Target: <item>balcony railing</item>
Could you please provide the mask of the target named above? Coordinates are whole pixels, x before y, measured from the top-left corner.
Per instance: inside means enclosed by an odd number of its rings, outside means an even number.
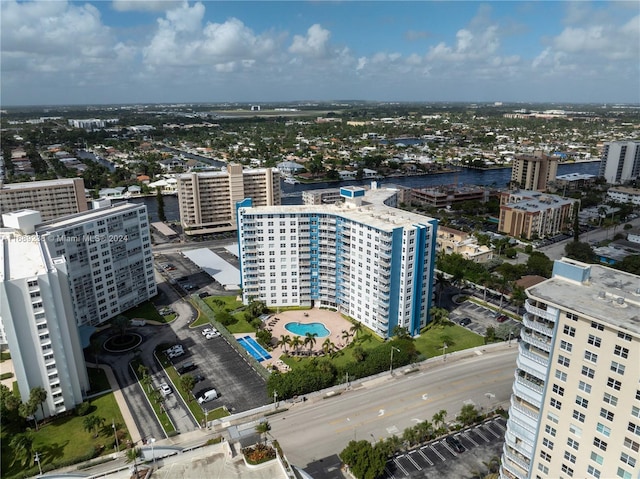
[[[527,472],[523,473],[519,470],[515,464],[507,462],[502,464],[503,472],[503,476],[509,479],[528,479]]]
[[[544,388],[544,387],[522,377],[516,373],[515,375],[516,379],[516,383],[517,382],[530,389],[540,394],[543,394]]]
[[[553,327],[547,326],[545,322],[541,321],[534,320],[532,315],[526,312],[523,316],[523,324],[527,327],[536,331],[551,337],[553,336]]]
[[[535,337],[534,335],[527,333],[523,330],[521,333],[521,338],[526,342],[534,345],[538,348],[543,350],[547,352],[551,352],[551,346],[550,342],[543,341]]]
[[[525,310],[530,313],[545,319],[555,322],[557,317],[557,314],[544,309],[533,306],[530,300],[525,300]]]
[[[526,348],[523,343],[520,343],[520,355],[537,363],[547,368],[549,362],[547,356],[546,358],[534,353],[533,353]]]
[[[530,466],[524,459],[513,453],[505,447],[503,450],[504,456],[506,457],[512,462],[516,464],[523,469],[523,470],[528,471]]]
[[[527,417],[537,422],[539,418],[539,412],[536,412],[529,408],[521,404],[516,400],[512,396],[511,401],[511,405],[515,411],[517,411],[521,413]]]

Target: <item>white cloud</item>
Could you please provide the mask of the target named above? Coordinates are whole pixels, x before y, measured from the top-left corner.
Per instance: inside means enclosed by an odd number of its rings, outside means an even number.
[[[479,32],[473,32],[467,29],[460,29],[456,35],[456,42],[455,46],[448,46],[446,43],[442,42],[430,48],[426,58],[431,61],[447,61],[460,62],[474,60],[488,59],[498,50],[500,43],[497,33],[497,26],[493,25]]]
[[[293,42],[289,48],[289,52],[309,57],[314,57],[319,58],[326,57],[329,52],[328,45],[329,39],[331,34],[328,30],[324,29],[318,24],[313,24],[308,30],[306,36],[294,35]]]
[[[123,12],[130,11],[137,11],[156,12],[165,11],[173,8],[183,3],[183,0],[176,1],[166,0],[112,0],[112,8],[117,11]]]

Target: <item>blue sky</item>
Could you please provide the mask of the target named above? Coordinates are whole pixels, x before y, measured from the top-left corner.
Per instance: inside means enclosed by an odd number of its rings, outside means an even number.
[[[640,3],[634,1],[610,2],[564,2],[365,1],[235,1],[107,0],[82,2],[1,0],[0,5],[1,53],[0,62],[0,101],[2,105],[112,103],[317,101],[346,99],[390,101],[487,101],[633,103],[640,102]]]

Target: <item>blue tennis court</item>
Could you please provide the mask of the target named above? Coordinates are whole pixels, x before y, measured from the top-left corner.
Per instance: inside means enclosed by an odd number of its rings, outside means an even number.
[[[271,359],[270,354],[258,343],[250,336],[247,336],[236,339],[256,360],[260,362],[267,359]]]

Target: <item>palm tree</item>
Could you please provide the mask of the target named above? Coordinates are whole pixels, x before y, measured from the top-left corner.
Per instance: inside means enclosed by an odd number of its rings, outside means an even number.
[[[330,338],[326,338],[322,345],[322,349],[324,353],[324,354],[328,354],[334,347],[335,346],[331,340]]]
[[[43,404],[46,400],[47,396],[47,392],[43,387],[38,386],[31,389],[30,393],[30,397],[29,401],[33,401],[33,403],[40,406],[41,411],[43,419],[45,415],[44,413]]]
[[[500,299],[499,310],[502,310],[503,302],[505,294],[508,293],[509,289],[509,282],[506,277],[502,276],[499,280],[497,284],[498,290],[500,293]]]
[[[291,337],[288,335],[282,334],[284,335],[281,335],[279,340],[278,343],[279,346],[284,346],[284,351],[286,355],[287,352],[287,346],[291,344]]]
[[[441,304],[441,298],[444,291],[446,287],[450,285],[450,282],[446,276],[445,272],[438,271],[436,274],[436,292],[438,300],[437,303],[439,307]]]
[[[352,337],[355,337],[362,331],[363,327],[361,323],[356,321],[351,327],[350,330],[351,334],[352,332]]]
[[[137,368],[137,371],[139,378],[144,378],[148,376],[148,368],[143,364],[139,364]]]
[[[313,333],[307,332],[305,335],[304,344],[309,346],[310,353],[312,349],[315,345],[317,341],[316,338],[318,335],[317,333]]]
[[[446,410],[442,409],[433,415],[432,420],[438,431],[439,432],[443,432],[444,426],[446,420],[447,414],[448,414]]]
[[[9,442],[9,446],[13,458],[11,464],[12,465],[19,460],[21,465],[25,467],[31,464],[31,461],[34,456],[33,446],[34,438],[30,430],[28,428],[27,432],[14,435]]]
[[[349,343],[349,339],[351,338],[351,334],[347,331],[346,330],[342,330],[342,334],[341,338],[345,341],[345,345]]]
[[[91,415],[85,417],[83,421],[83,429],[89,432],[92,431],[94,432],[94,437],[97,438],[98,436],[98,428],[104,425],[105,419],[96,415]]]
[[[112,321],[111,325],[115,330],[119,336],[123,336],[126,332],[126,330],[130,327],[131,323],[130,319],[123,315],[119,315]]]
[[[268,432],[272,429],[268,421],[264,420],[266,421],[261,422],[257,425],[256,425],[255,429],[257,433],[264,437],[264,441],[266,445],[266,440]]]
[[[512,288],[511,302],[517,307],[517,314],[520,314],[520,308],[525,302],[527,298],[526,294],[523,288],[513,283]]]
[[[293,348],[297,351],[296,352],[300,349],[299,348],[303,343],[299,336],[298,337],[297,335],[293,337],[290,344],[292,348]]]
[[[419,437],[420,441],[425,441],[430,439],[433,433],[433,425],[430,421],[426,420],[416,425],[416,427]]]
[[[138,479],[137,460],[139,456],[141,451],[139,448],[133,447],[134,448],[127,449],[125,454],[127,463],[132,462],[134,462],[134,475],[136,479]]]
[[[191,392],[195,386],[195,378],[191,375],[182,375],[179,381],[181,389],[187,394],[189,398],[188,401],[191,402],[192,398]]]
[[[607,207],[603,206],[600,206],[598,209],[599,222],[598,223],[598,228],[600,228],[602,221],[603,218],[605,218],[608,211]]]
[[[147,391],[148,392],[152,391],[151,390],[152,380],[151,376],[147,375],[144,375],[140,380],[141,387],[142,385]]]

